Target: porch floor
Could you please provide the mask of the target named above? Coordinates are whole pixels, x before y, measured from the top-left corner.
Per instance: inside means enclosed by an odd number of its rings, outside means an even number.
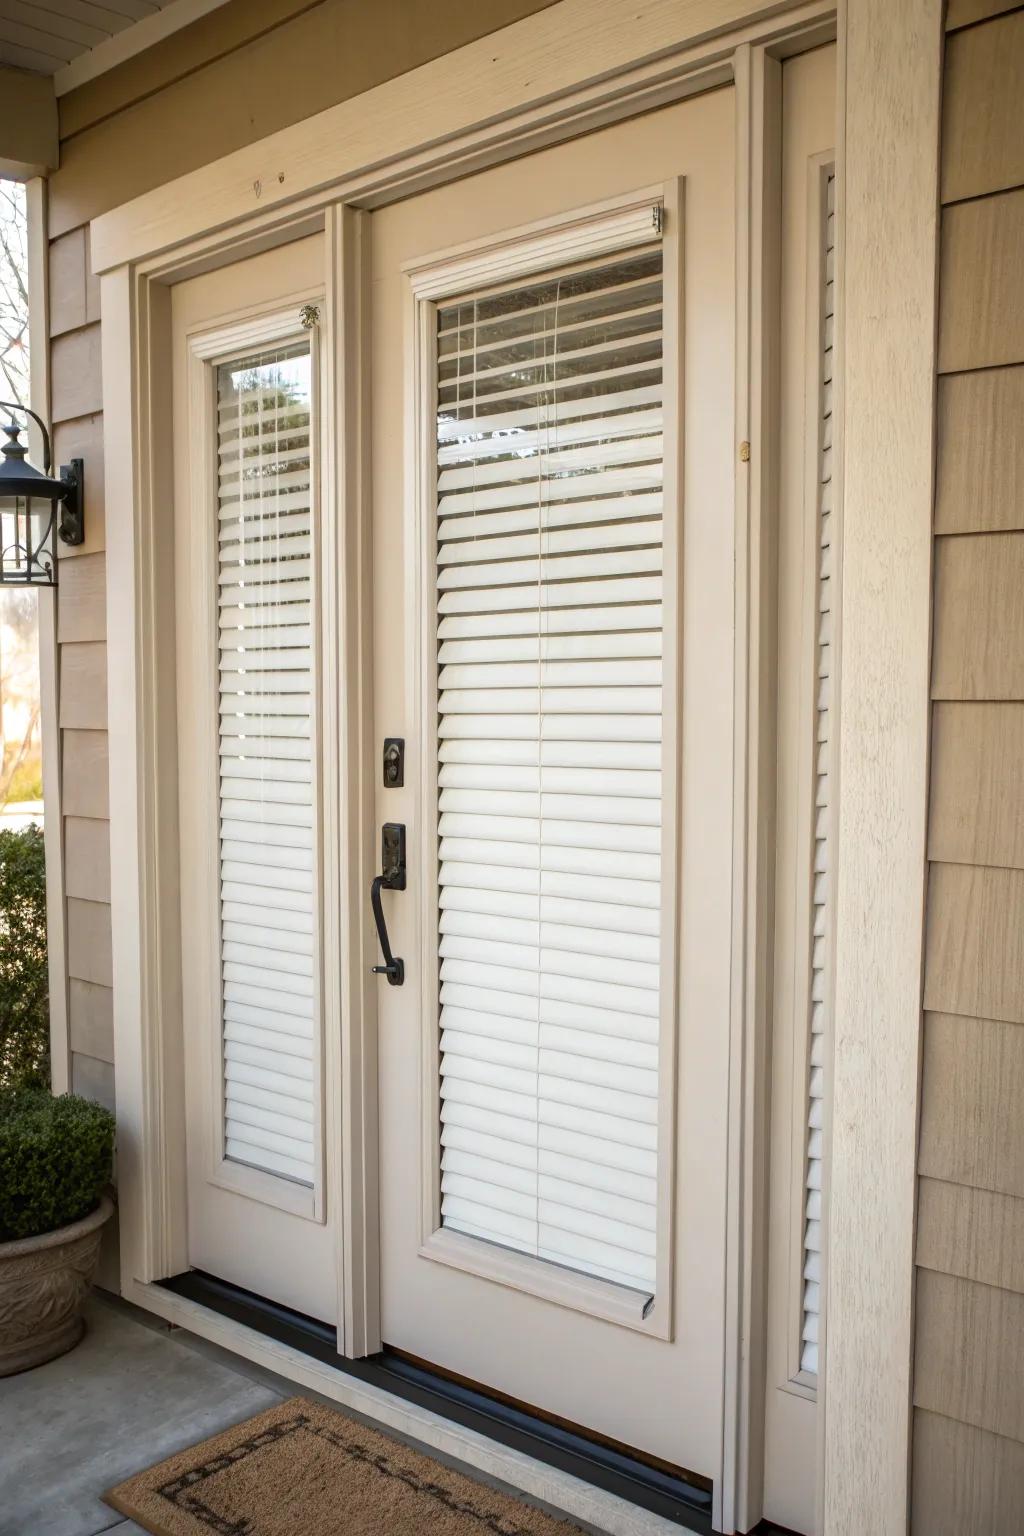
[[[141,1529],[100,1501],[103,1491],[170,1454],[269,1407],[281,1399],[283,1389],[182,1332],[153,1320],[152,1325],[118,1303],[96,1297],[89,1303],[87,1336],[74,1351],[44,1366],[0,1381],[0,1421],[3,1431],[0,1453],[0,1536],[95,1536],[102,1531],[131,1536]]]

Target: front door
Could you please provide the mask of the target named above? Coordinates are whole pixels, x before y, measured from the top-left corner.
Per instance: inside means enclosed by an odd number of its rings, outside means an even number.
[[[732,876],[735,391],[734,98],[728,87],[417,197],[371,216],[376,758],[388,736],[405,740],[404,783],[377,790],[378,823],[405,827],[406,887],[383,891],[383,913],[405,980],[379,979],[381,1328],[386,1344],[532,1407],[701,1475],[714,1476],[721,1462]]]

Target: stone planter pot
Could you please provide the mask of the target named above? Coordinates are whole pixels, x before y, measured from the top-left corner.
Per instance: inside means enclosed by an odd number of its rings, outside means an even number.
[[[110,1198],[103,1196],[97,1209],[80,1220],[49,1233],[0,1244],[0,1378],[47,1362],[76,1346],[85,1331],[83,1307],[93,1281],[103,1227],[114,1211]]]

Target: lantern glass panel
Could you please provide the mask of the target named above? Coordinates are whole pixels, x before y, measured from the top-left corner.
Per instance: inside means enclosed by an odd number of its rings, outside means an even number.
[[[0,582],[5,584],[54,585],[56,581],[56,559],[54,540],[56,505],[46,497],[0,496]]]

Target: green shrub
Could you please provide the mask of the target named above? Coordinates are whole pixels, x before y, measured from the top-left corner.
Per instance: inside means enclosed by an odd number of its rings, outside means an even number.
[[[0,1088],[49,1085],[49,1033],[44,846],[42,829],[34,824],[20,831],[0,829]]]
[[[0,1091],[0,1242],[44,1234],[81,1218],[94,1209],[111,1178],[115,1117],[102,1106],[71,1094],[54,1098],[42,1088]]]

